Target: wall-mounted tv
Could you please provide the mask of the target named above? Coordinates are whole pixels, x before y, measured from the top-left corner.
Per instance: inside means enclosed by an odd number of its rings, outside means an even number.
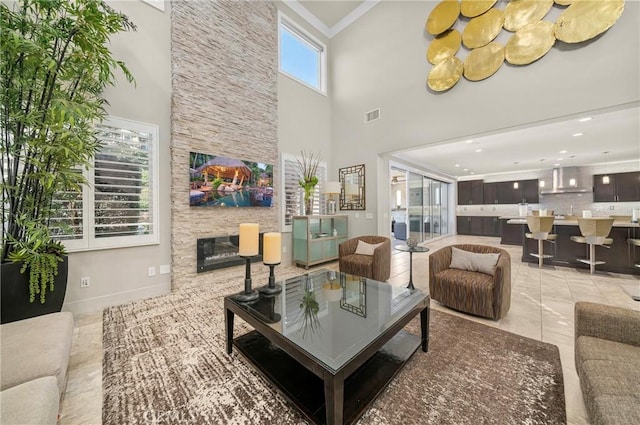
[[[220,156],[190,152],[190,206],[207,207],[271,207],[273,196],[273,165]]]

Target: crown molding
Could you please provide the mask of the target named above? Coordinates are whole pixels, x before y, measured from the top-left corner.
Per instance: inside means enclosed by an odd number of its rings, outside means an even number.
[[[382,0],[366,0],[353,10],[337,23],[333,27],[329,27],[325,24],[306,8],[301,0],[284,0],[284,3],[308,23],[325,36],[330,39],[353,23],[381,1]]]

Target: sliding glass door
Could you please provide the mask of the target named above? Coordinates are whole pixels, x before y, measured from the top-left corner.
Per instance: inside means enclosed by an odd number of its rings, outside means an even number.
[[[449,229],[448,220],[448,196],[449,184],[444,182],[429,178],[416,173],[407,172],[407,191],[406,200],[408,220],[408,236],[412,237],[421,242],[427,240],[444,235],[448,234]]]

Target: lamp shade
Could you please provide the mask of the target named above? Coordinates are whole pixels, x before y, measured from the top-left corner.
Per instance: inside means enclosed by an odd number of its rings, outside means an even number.
[[[330,194],[336,194],[341,192],[341,186],[340,182],[330,181],[329,181],[325,183],[323,193]]]

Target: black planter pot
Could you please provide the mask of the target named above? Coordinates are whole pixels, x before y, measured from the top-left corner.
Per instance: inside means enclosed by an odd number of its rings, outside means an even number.
[[[61,311],[66,292],[68,272],[68,257],[64,256],[64,261],[59,263],[58,274],[54,280],[54,292],[47,290],[45,303],[41,305],[38,293],[33,303],[29,302],[29,273],[28,269],[24,274],[20,273],[21,263],[0,263],[0,270],[1,274],[0,287],[1,308],[0,313],[0,323],[7,323],[32,317]]]

